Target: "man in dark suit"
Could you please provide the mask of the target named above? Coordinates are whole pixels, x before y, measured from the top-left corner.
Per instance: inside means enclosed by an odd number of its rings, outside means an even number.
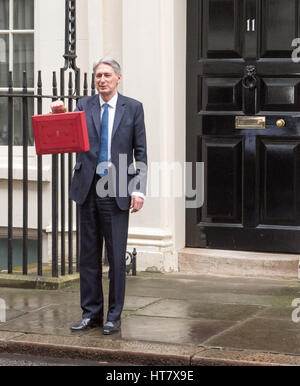
[[[83,153],[78,153],[70,191],[70,198],[79,204],[80,212],[80,287],[82,315],[82,321],[70,329],[74,331],[82,331],[94,327],[103,325],[103,334],[110,334],[120,330],[121,318],[125,295],[126,265],[126,250],[128,230],[129,209],[133,213],[138,211],[142,208],[146,192],[147,159],[145,126],[143,108],[141,103],[118,93],[117,89],[121,79],[121,70],[119,65],[113,58],[103,58],[94,65],[95,86],[100,94],[80,99],[75,111],[85,111],[90,145],[90,151]],[[109,303],[106,323],[103,324],[102,260],[101,262],[103,237],[106,245],[109,264]],[[67,111],[61,101],[53,102],[51,107],[54,114]]]

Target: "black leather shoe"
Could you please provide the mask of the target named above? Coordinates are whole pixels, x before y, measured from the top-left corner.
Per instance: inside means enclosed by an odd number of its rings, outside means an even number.
[[[105,335],[109,335],[120,331],[121,324],[121,320],[116,320],[118,321],[108,321],[104,324],[103,329],[103,334]]]
[[[71,327],[71,331],[83,331],[91,329],[91,328],[100,327],[104,324],[103,323],[102,321],[97,321],[87,318],[83,318],[81,322],[78,324]]]

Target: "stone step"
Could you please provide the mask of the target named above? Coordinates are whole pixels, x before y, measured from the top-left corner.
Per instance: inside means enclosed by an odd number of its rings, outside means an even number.
[[[299,272],[299,261],[300,255],[294,254],[261,253],[255,252],[238,251],[197,248],[185,248],[179,251],[178,260],[179,272],[187,274],[206,274],[219,275],[234,276],[257,277],[274,279],[295,280],[300,279]]]

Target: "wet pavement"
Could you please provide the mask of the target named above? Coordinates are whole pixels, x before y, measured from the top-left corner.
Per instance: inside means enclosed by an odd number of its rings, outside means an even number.
[[[54,356],[58,357],[127,363],[188,365],[227,364],[289,364],[300,365],[300,311],[297,307],[300,302],[300,283],[296,281],[286,281],[246,278],[152,273],[139,273],[136,277],[128,276],[121,332],[111,336],[104,336],[100,328],[78,333],[70,332],[70,326],[81,319],[81,310],[79,304],[79,283],[75,282],[68,287],[60,290],[36,290],[5,288],[0,288],[0,298],[4,300],[6,305],[6,322],[0,323],[0,351],[4,352]],[[102,280],[107,301],[108,285],[107,273]],[[4,314],[0,309],[0,319]]]

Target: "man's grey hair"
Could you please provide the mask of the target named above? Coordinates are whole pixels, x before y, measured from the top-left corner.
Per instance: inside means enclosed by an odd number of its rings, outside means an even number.
[[[95,72],[97,67],[102,63],[109,65],[113,68],[116,74],[119,75],[121,74],[121,67],[119,63],[114,59],[111,57],[107,56],[100,59],[96,62],[94,63],[93,68],[94,74]]]

